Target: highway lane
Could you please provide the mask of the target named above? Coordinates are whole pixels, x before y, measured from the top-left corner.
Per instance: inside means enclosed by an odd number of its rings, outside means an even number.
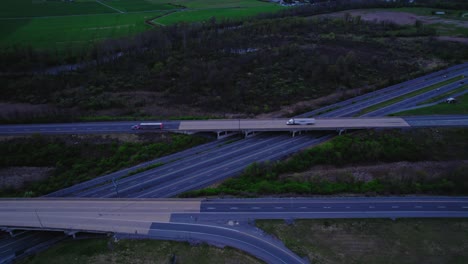
[[[261,136],[239,141],[233,142],[229,144],[222,145],[209,151],[195,154],[197,155],[188,156],[165,165],[140,173],[131,176],[123,179],[116,179],[120,195],[124,196],[131,191],[144,188],[153,184],[160,186],[167,180],[176,179],[176,177],[183,177],[197,171],[197,169],[202,169],[233,158],[240,153],[247,152],[251,152],[257,149],[274,144],[275,141],[281,139],[286,140],[290,138],[286,135],[278,135],[271,137],[262,134]],[[108,184],[77,194],[77,196],[84,197],[112,197],[115,193],[113,184]]]
[[[431,90],[416,96],[405,99],[388,106],[384,107],[362,115],[364,117],[373,117],[380,116],[385,114],[397,112],[410,107],[415,106],[419,103],[423,102],[458,88],[462,85],[458,80],[457,82],[446,85],[441,87],[437,89]],[[462,80],[467,82],[468,77]]]
[[[352,105],[358,102],[362,102],[372,98],[379,97],[389,93],[390,92],[397,91],[404,88],[411,88],[417,85],[424,83],[428,85],[427,81],[438,80],[436,81],[441,81],[452,78],[456,76],[465,74],[468,70],[468,63],[456,65],[446,69],[435,72],[413,79],[400,83],[381,89],[361,95],[333,104],[311,111],[301,114],[296,117],[314,117],[318,115],[325,116],[340,116],[340,112],[343,113],[343,110],[338,109],[347,106]],[[334,114],[330,115],[324,113],[332,112],[333,110]]]
[[[270,263],[303,263],[304,261],[287,249],[279,242],[264,238],[242,226],[238,227],[230,225],[230,222],[267,218],[285,219],[296,218],[338,218],[363,217],[468,217],[468,197],[376,197],[372,198],[360,197],[340,198],[296,198],[280,199],[276,198],[250,199],[215,199],[211,200],[185,199],[0,199],[0,226],[14,228],[60,229],[70,231],[93,231],[143,235],[155,238],[177,240],[198,240],[232,246],[246,251]]]
[[[238,174],[247,166],[255,162],[262,162],[278,160],[292,151],[296,151],[309,146],[312,144],[318,144],[330,138],[331,137],[327,135],[320,137],[310,139],[307,135],[296,139],[296,142],[293,142],[295,148],[291,148],[287,145],[292,143],[289,140],[284,143],[278,144],[273,148],[264,149],[260,151],[257,151],[247,156],[241,156],[232,160],[228,163],[218,164],[213,167],[205,168],[201,171],[194,173],[189,176],[184,177],[177,181],[173,181],[162,187],[156,186],[155,187],[132,195],[134,197],[171,197],[179,193],[204,187]]]
[[[434,80],[424,82],[400,89],[396,89],[390,92],[359,102],[360,103],[351,104],[323,114],[319,116],[325,117],[340,116],[352,116],[369,107],[378,104],[382,103],[412,92],[423,89],[432,85],[446,80],[447,79],[442,77]],[[436,96],[439,94],[443,94],[443,91],[450,89],[439,89],[438,92],[435,88],[432,96]],[[381,116],[387,114],[388,110],[380,110],[380,113],[372,116]],[[459,87],[459,80],[449,85],[453,85],[453,89]],[[457,76],[468,75],[468,69],[462,73]],[[400,107],[396,107],[393,109],[397,109]],[[427,97],[427,99],[431,97]]]
[[[126,128],[122,127],[122,129],[124,129],[128,131],[129,127],[132,125],[136,123],[139,123],[137,122],[131,122],[131,124],[126,124],[127,127],[128,125],[128,128],[124,127]],[[355,99],[357,98],[354,98],[349,100],[353,102],[350,103],[354,105],[356,104]],[[287,155],[287,152],[282,153],[285,155]],[[449,78],[450,78],[450,76],[446,77]],[[379,94],[377,91],[376,94]],[[177,191],[172,192],[174,193]],[[293,147],[292,145],[291,148]],[[357,103],[359,103],[358,101]]]
[[[90,189],[107,184],[112,184],[112,180],[118,180],[123,177],[126,177],[130,173],[143,168],[160,163],[166,165],[176,161],[178,161],[199,155],[208,151],[216,149],[223,145],[236,140],[241,140],[237,137],[231,137],[207,143],[172,154],[133,166],[113,173],[98,177],[88,181],[80,183],[64,189],[62,189],[53,193],[46,195],[46,197],[60,197],[73,196],[79,193],[84,193]],[[134,178],[138,177],[135,173]],[[83,196],[82,194],[77,196]]]
[[[468,116],[464,115],[447,115],[439,116],[436,115],[432,116],[407,116],[403,117],[406,121],[409,124],[413,127],[443,127],[445,126],[450,127],[455,127],[459,126],[462,127],[466,127],[468,123]]]
[[[47,124],[29,124],[7,125],[0,125],[0,135],[23,135],[39,133],[42,134],[94,134],[117,133],[141,133],[148,132],[145,130],[132,130],[131,126],[144,122],[163,122],[166,130],[176,129],[179,125],[179,121],[172,121],[157,120],[153,121],[128,121],[106,122],[89,122],[69,123]]]
[[[283,245],[272,241],[260,238],[254,234],[240,230],[211,225],[193,224],[174,224],[154,223],[151,227],[148,236],[160,239],[190,241],[203,241],[218,245],[225,245],[233,247],[249,253],[269,263],[281,263],[285,264],[300,263],[308,263],[308,261],[302,259]]]

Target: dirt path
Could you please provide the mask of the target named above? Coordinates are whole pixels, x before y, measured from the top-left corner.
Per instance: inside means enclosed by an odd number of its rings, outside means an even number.
[[[440,23],[453,25],[461,27],[468,27],[468,21],[464,21],[449,19],[433,16],[421,16],[406,12],[377,11],[373,10],[350,10],[344,11],[323,15],[320,16],[343,17],[345,13],[349,13],[353,16],[361,16],[361,19],[365,21],[376,21],[374,22],[389,21],[401,25],[414,24],[417,20],[422,22],[424,24],[435,24]]]

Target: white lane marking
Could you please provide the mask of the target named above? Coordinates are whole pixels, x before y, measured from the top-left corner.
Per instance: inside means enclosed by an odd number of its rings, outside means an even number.
[[[237,210],[239,208],[237,207],[230,207],[230,209]]]
[[[399,208],[399,206],[392,206],[392,208]]]
[[[374,206],[369,206],[370,209],[371,207],[371,209],[376,207]]]
[[[422,208],[422,206],[414,206],[414,208]]]
[[[283,207],[273,207],[276,209],[283,209]]]
[[[215,207],[207,207],[208,211],[209,210],[217,209]]]
[[[307,207],[303,206],[304,207],[300,207],[300,209],[307,209]]]
[[[461,208],[468,209],[468,206],[464,206]]]
[[[260,207],[250,207],[253,209],[260,209]]]
[[[436,208],[446,208],[446,206],[439,206]]]
[[[347,209],[350,209],[350,206],[346,206]]]

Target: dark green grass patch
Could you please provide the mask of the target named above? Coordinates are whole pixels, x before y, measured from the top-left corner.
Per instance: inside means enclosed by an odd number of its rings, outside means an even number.
[[[167,3],[171,1],[169,1],[139,0],[105,0],[102,2],[124,12],[150,11],[159,10],[168,10],[178,8],[180,8],[175,6]]]
[[[468,94],[464,94],[464,95],[457,97],[457,103],[453,104],[450,104],[443,102],[436,105],[427,107],[410,110],[401,112],[394,114],[399,116],[422,115],[428,115],[439,114],[443,115],[448,114],[468,114]]]
[[[85,16],[52,17],[45,19],[39,18],[35,18],[24,21],[22,20],[0,20],[0,46],[6,47],[17,46],[31,46],[39,49],[56,50],[62,51],[69,50],[82,49],[91,46],[94,42],[98,42],[110,38],[116,38],[126,36],[131,36],[151,28],[152,27],[144,23],[147,20],[163,14],[163,11],[155,11],[153,12],[123,14],[109,14]]]
[[[256,225],[283,241],[289,248],[301,256],[306,257],[313,263],[395,263],[448,263],[459,264],[466,263],[468,259],[468,252],[466,248],[468,241],[468,219],[400,219],[393,221],[389,219],[322,219],[320,220],[297,220],[292,224],[288,224],[281,220],[257,220]]]
[[[91,14],[112,13],[116,13],[116,11],[102,5],[95,1],[85,0],[69,2],[65,1],[52,1],[30,0],[2,0],[0,3],[0,18],[13,18],[36,17],[59,16]]]
[[[121,240],[115,243],[109,239],[88,239],[86,240],[79,240],[67,241],[54,246],[43,252],[19,262],[23,264],[60,264],[65,263],[69,264],[88,263],[104,264],[111,263],[195,263],[199,264],[220,263],[242,263],[246,264],[263,263],[253,257],[235,249],[229,248],[218,248],[202,244],[195,246],[185,242],[180,242],[149,240]]]

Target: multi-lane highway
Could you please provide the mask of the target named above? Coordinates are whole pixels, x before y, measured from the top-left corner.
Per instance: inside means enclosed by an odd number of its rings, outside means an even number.
[[[288,134],[264,133],[254,137],[236,141],[230,144],[226,141],[197,147],[197,151],[189,150],[164,159],[163,166],[127,177],[128,172],[117,172],[65,190],[55,195],[64,196],[109,197],[121,196],[126,197],[169,197],[184,191],[205,186],[236,174],[249,164],[255,161],[275,160],[295,152],[305,147],[317,144],[331,138],[334,134],[312,133],[305,134],[292,138]],[[352,116],[370,106],[460,75],[468,75],[468,64],[462,64],[409,81],[399,84],[304,114],[305,117],[328,116]],[[139,122],[89,123],[91,127],[86,124],[69,124],[31,125],[24,126],[20,125],[0,126],[0,133],[4,134],[61,133],[100,133],[129,132],[131,126]],[[197,217],[185,213],[175,214],[170,217],[174,220],[212,218],[220,212],[207,212]],[[414,125],[427,126],[428,122],[434,122],[434,117],[429,120],[405,119],[408,124]],[[403,214],[414,214],[419,217],[433,214],[434,210],[415,212],[414,206],[425,206],[421,205],[413,205],[413,210],[408,210]],[[339,214],[357,217],[368,217],[372,216],[367,210],[353,213],[340,212]],[[323,212],[315,212],[316,216],[326,217],[333,216],[336,212],[328,210]],[[172,129],[179,126],[180,122],[166,122],[165,128]],[[281,213],[279,211],[259,214],[270,218]],[[452,117],[448,124],[464,122]],[[382,217],[391,217],[380,211],[373,213]],[[334,205],[322,205],[324,210],[332,209]],[[404,211],[402,205],[394,205],[399,212]],[[230,205],[231,210],[236,210],[240,205]],[[10,252],[25,250],[18,246]],[[424,94],[412,98],[418,101]],[[287,208],[279,204],[277,210]],[[214,204],[205,208],[213,207],[216,208],[220,205]],[[249,208],[253,210],[260,206],[256,205]],[[117,192],[112,180],[117,183]],[[3,242],[0,251],[6,248]],[[432,93],[433,97],[441,93]],[[442,209],[448,205],[439,205]],[[244,215],[252,215],[251,211]],[[404,110],[400,104],[399,110]],[[219,159],[212,158],[220,155]],[[232,216],[233,213],[224,212]],[[253,149],[248,145],[254,145]],[[190,169],[184,170],[185,166]]]
[[[406,121],[406,117],[374,117],[382,114],[380,113],[389,113],[395,110],[413,106],[416,103],[427,99],[428,94],[424,94],[418,99],[410,98],[364,115],[369,117],[349,118],[345,118],[317,117],[313,125],[286,125],[287,119],[255,119],[184,121],[168,121],[164,129],[136,131],[131,130],[131,126],[136,122],[110,122],[55,124],[21,125],[6,125],[0,126],[0,135],[25,135],[38,133],[45,134],[86,134],[109,133],[140,133],[171,132],[218,132],[222,131],[239,132],[252,131],[256,132],[267,131],[273,132],[286,131],[290,132],[299,131],[327,130],[332,131],[343,129],[402,128],[411,126]],[[439,122],[423,123],[429,120],[427,115],[419,117],[412,117],[412,120],[421,119],[419,123],[423,126],[439,126]],[[468,116],[459,115],[457,123],[453,126],[468,126]],[[443,122],[445,126],[449,126],[453,116],[437,116],[438,120],[447,119]],[[353,108],[360,109],[363,107],[357,106]],[[433,95],[434,93],[428,92]],[[463,123],[460,122],[464,119]]]
[[[242,224],[248,220],[264,218],[277,219],[302,218],[321,218],[430,217],[468,217],[468,197],[390,197],[386,198],[329,198],[249,199],[217,199],[213,200],[181,199],[53,199],[0,199],[0,226],[10,231],[17,229],[38,229],[72,231],[94,231],[127,234],[135,234],[174,240],[191,239],[200,240],[232,246],[247,251],[269,263],[304,263],[305,261],[297,256],[278,242],[244,228]]]

